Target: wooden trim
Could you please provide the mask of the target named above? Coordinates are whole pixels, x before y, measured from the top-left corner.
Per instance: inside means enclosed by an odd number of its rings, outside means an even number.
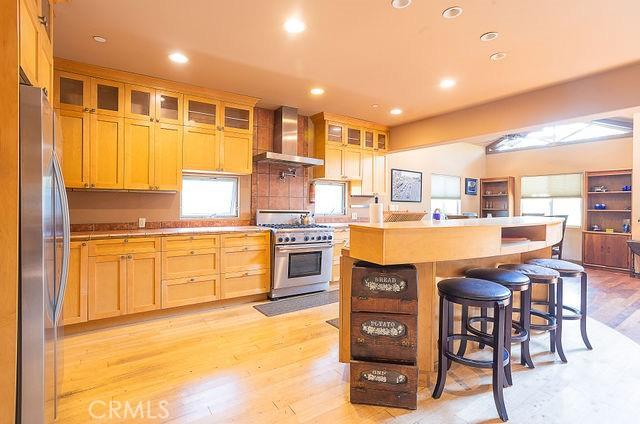
[[[127,84],[134,84],[146,86],[158,90],[165,90],[177,92],[187,95],[191,95],[205,97],[213,97],[223,101],[237,103],[249,106],[254,106],[260,100],[259,98],[202,87],[129,72],[82,63],[66,59],[55,57],[54,62],[55,69],[109,79],[116,81],[121,81]]]
[[[2,45],[2,54],[0,58],[0,117],[2,128],[0,132],[0,150],[3,164],[0,168],[0,196],[3,204],[0,210],[0,220],[2,227],[0,234],[0,268],[2,272],[2,280],[0,285],[0,357],[0,397],[2,404],[0,411],[0,422],[5,423],[15,422],[15,414],[17,355],[17,314],[19,265],[19,93],[18,2],[14,0],[3,0],[0,16],[0,26]]]
[[[318,123],[322,124],[322,121],[333,121],[339,123],[353,126],[358,127],[366,127],[368,128],[387,132],[390,128],[384,125],[360,119],[326,112],[322,112],[311,116],[311,118],[314,124]]]

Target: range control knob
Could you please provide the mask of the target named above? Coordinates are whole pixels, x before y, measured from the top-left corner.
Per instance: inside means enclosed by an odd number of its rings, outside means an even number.
[[[309,241],[309,236],[305,236],[304,239],[304,241]]]
[[[324,240],[327,240],[327,236],[325,235],[326,236],[322,236],[323,241]]]
[[[280,237],[276,240],[279,242],[283,242],[283,238],[281,237]]]
[[[290,238],[289,237],[285,237],[284,241],[287,242],[291,241],[290,240]]]
[[[331,234],[330,236],[329,234],[328,239],[331,240],[332,238]]]
[[[294,238],[293,236],[291,239],[292,242],[295,242],[296,240],[295,236]]]

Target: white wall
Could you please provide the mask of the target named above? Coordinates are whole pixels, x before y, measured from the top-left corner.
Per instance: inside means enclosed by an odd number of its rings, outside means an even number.
[[[479,196],[468,196],[464,194],[464,177],[481,178],[485,175],[485,147],[465,143],[452,144],[392,153],[387,154],[387,185],[389,193],[382,199],[387,206],[391,195],[390,169],[401,169],[422,172],[422,203],[413,203],[395,202],[391,204],[398,205],[400,210],[419,211],[430,211],[431,183],[431,173],[457,176],[461,177],[461,203],[463,212],[478,212],[479,206]]]

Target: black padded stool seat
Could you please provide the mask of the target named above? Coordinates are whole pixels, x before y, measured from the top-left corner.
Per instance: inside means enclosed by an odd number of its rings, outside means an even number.
[[[469,278],[475,278],[487,280],[500,284],[507,287],[516,286],[527,286],[530,282],[529,278],[521,273],[504,269],[494,268],[474,268],[466,271],[465,276]]]
[[[503,389],[506,385],[506,377],[510,370],[510,356],[508,351],[505,347],[506,309],[511,302],[511,291],[499,284],[485,280],[473,278],[449,278],[441,281],[437,284],[439,295],[438,378],[431,397],[437,399],[442,395],[445,385],[447,372],[453,362],[472,367],[492,369],[492,384],[494,400],[498,414],[502,421],[507,421],[508,417],[504,400]],[[493,310],[494,327],[491,333],[486,332],[478,335],[454,333],[454,304],[461,305],[465,310],[469,307],[489,308]],[[455,340],[465,343],[469,341],[482,343],[492,348],[492,360],[475,359],[454,353],[453,348]]]
[[[465,299],[480,301],[487,301],[487,302],[504,300],[510,298],[510,291],[502,285],[494,283],[490,281],[474,278],[450,278],[439,282],[437,286],[439,291],[442,295]]]
[[[553,269],[537,265],[527,264],[502,264],[498,266],[501,270],[502,269],[513,271],[523,274],[527,276],[531,279],[539,280],[544,281],[554,280],[560,277],[560,273]]]
[[[584,268],[580,265],[567,261],[555,259],[549,259],[545,258],[543,259],[532,259],[526,262],[528,264],[535,265],[548,268],[554,270],[558,271],[560,273],[576,273],[576,274],[584,272]]]

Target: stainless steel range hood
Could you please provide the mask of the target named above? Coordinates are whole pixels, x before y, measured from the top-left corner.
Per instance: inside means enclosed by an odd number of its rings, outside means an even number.
[[[297,109],[292,107],[283,106],[275,111],[274,118],[274,124],[273,151],[269,152],[265,152],[254,156],[254,162],[268,162],[293,167],[305,167],[323,165],[325,160],[315,158],[302,156],[298,155],[297,147],[298,143],[298,116]]]

